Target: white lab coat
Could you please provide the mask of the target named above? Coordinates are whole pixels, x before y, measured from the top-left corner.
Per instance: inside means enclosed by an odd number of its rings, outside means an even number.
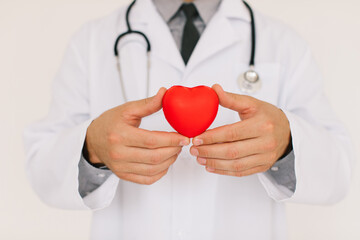
[[[151,186],[140,185],[118,179],[114,174],[102,185],[83,200],[78,193],[78,165],[87,128],[92,120],[107,110],[124,103],[113,48],[114,41],[119,33],[125,31],[125,7],[110,16],[87,24],[74,36],[65,55],[63,64],[53,84],[53,99],[49,114],[44,120],[33,125],[25,131],[25,142],[27,153],[26,169],[33,187],[42,200],[50,206],[68,209],[95,209],[93,217],[92,240],[162,239],[213,240],[227,239],[266,240],[277,240],[286,239],[286,224],[283,202],[322,204],[334,203],[344,197],[349,185],[352,159],[349,138],[335,117],[323,93],[320,74],[306,44],[292,31],[282,24],[255,11],[257,35],[256,69],[263,81],[262,90],[252,96],[275,105],[284,111],[289,120],[292,134],[297,182],[295,194],[278,184],[264,173],[241,178],[213,174],[206,172],[189,153],[189,147],[185,147],[175,164],[171,166],[167,175]],[[218,11],[207,26],[186,67],[167,26],[150,0],[138,0],[131,13],[132,28],[145,32],[152,44],[149,95],[154,95],[160,87],[170,87],[174,85],[194,86],[220,83],[226,91],[242,94],[235,79],[248,68],[250,53],[250,20],[248,11],[240,0],[223,0]],[[129,101],[146,98],[146,55],[144,39],[133,34],[120,42],[122,72]],[[155,114],[144,119],[140,127],[152,130],[173,131],[161,112]],[[240,121],[237,113],[221,107],[211,128]]]

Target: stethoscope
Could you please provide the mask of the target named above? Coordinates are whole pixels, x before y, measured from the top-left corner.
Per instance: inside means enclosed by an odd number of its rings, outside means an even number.
[[[237,80],[240,90],[246,93],[255,93],[261,89],[261,82],[260,78],[258,74],[255,70],[255,61],[256,39],[256,33],[254,16],[253,11],[249,4],[243,0],[243,2],[249,11],[251,19],[251,54],[249,66],[249,70],[240,75]],[[140,35],[145,40],[147,47],[147,77],[146,81],[147,87],[147,97],[149,97],[149,71],[151,63],[150,56],[151,49],[151,45],[149,40],[146,35],[142,32],[138,31],[132,29],[130,24],[129,17],[131,10],[136,2],[136,0],[134,0],[129,6],[126,12],[126,19],[127,31],[120,34],[117,38],[115,42],[114,49],[114,53],[117,60],[117,66],[119,73],[121,87],[124,98],[127,102],[126,92],[124,88],[124,83],[122,77],[121,67],[119,54],[118,47],[120,40],[127,35],[134,34]]]

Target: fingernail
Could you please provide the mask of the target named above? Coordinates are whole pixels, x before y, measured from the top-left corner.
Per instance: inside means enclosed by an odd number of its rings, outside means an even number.
[[[198,159],[199,164],[204,165],[206,164],[206,159],[202,158],[198,158],[197,161]]]
[[[210,172],[214,172],[216,170],[214,168],[206,167],[206,170]]]
[[[194,139],[193,144],[197,146],[200,145],[204,144],[203,143],[203,140],[201,139]]]
[[[192,148],[190,151],[190,153],[194,156],[198,156],[199,155],[199,151],[195,148]]]
[[[183,140],[180,142],[180,146],[185,146],[189,145],[189,141],[187,140]]]

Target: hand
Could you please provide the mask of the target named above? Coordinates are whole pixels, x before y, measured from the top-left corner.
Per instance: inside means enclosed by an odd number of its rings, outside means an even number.
[[[162,106],[162,99],[166,91],[166,88],[161,88],[157,94],[153,97],[137,101],[125,103],[106,112],[92,122],[87,131],[86,139],[86,143],[91,163],[103,163],[115,174],[121,179],[141,184],[153,184],[166,174],[170,166],[174,163],[182,149],[182,146],[190,144],[190,139],[177,133],[150,131],[138,128],[143,117],[150,115],[160,110]]]
[[[218,174],[236,176],[240,177],[266,171],[286,152],[290,142],[291,136],[289,124],[287,117],[282,111],[273,105],[247,96],[226,92],[217,84],[212,87],[218,94],[220,105],[238,112],[241,120],[239,122],[209,130],[198,136],[193,139],[193,145],[190,150],[192,155],[196,156],[199,164],[206,166],[207,171]]]

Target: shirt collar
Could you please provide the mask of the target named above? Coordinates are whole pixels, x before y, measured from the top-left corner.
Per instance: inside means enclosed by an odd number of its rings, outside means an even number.
[[[184,2],[183,0],[152,0],[153,2],[160,14],[166,22],[169,22],[174,15],[176,14],[180,7]],[[217,10],[221,1],[222,0],[194,0],[193,2],[195,5],[198,11],[201,18],[204,22],[206,24],[208,23],[214,14]]]

